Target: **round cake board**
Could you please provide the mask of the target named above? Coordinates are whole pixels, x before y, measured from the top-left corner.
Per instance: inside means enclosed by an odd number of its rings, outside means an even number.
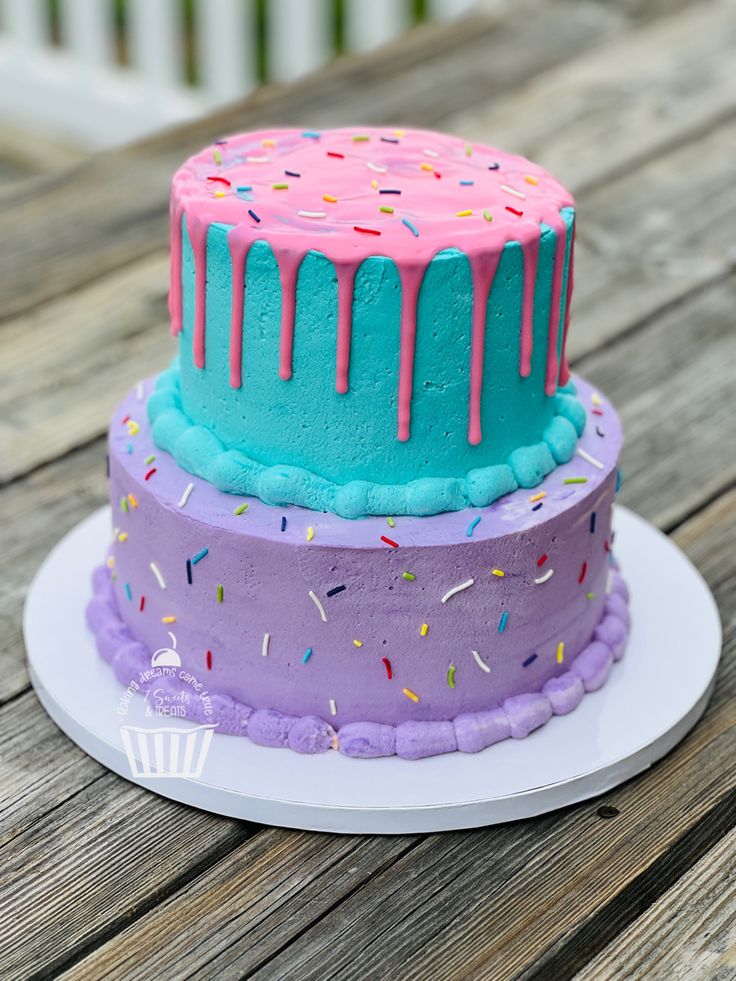
[[[84,618],[92,571],[105,553],[111,529],[110,510],[103,508],[78,525],[49,554],[31,584],[24,612],[24,629],[31,680],[42,704],[55,723],[88,754],[120,775],[156,793],[219,814],[266,824],[343,833],[416,833],[482,826],[533,816],[597,796],[648,768],[676,745],[700,718],[711,694],[721,648],[721,627],[716,605],[705,581],[676,546],[651,525],[625,508],[615,508],[616,553],[631,591],[632,630],[627,651],[601,690],[588,695],[569,716],[557,717],[524,740],[506,740],[478,754],[456,753],[415,761],[392,758],[365,760],[347,758],[335,751],[309,757],[286,750],[267,748],[179,720],[146,718],[144,699],[137,695],[127,699],[111,668],[99,657]],[[167,739],[186,752],[172,753],[157,771],[155,757]]]

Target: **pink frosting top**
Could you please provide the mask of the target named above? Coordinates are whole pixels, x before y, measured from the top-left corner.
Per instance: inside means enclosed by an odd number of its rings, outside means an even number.
[[[487,299],[503,248],[509,242],[520,242],[525,262],[520,337],[520,374],[530,374],[534,296],[541,222],[553,229],[557,237],[551,297],[545,392],[553,395],[557,384],[561,297],[567,229],[559,211],[574,204],[571,195],[546,171],[522,157],[430,131],[350,128],[322,131],[279,130],[248,133],[222,140],[189,159],[173,178],[171,204],[171,264],[170,307],[173,333],[179,333],[182,325],[181,230],[183,214],[194,253],[195,282],[194,364],[202,368],[205,362],[206,240],[212,222],[233,226],[227,237],[233,262],[230,383],[240,388],[245,267],[248,250],[255,240],[267,240],[277,260],[283,287],[279,371],[282,380],[291,378],[296,287],[299,266],[310,249],[324,254],[335,266],[338,282],[336,390],[347,392],[355,270],[370,256],[386,256],[395,262],[402,286],[397,438],[409,439],[418,292],[427,266],[437,253],[455,247],[467,256],[472,271],[473,299],[468,438],[473,445],[481,441],[480,410]],[[565,383],[568,373],[563,354],[561,381]]]

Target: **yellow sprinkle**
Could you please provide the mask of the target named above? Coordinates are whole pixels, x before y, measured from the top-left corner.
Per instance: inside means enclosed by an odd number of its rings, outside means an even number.
[[[379,183],[376,179],[372,179],[371,182],[371,186],[373,189],[377,189],[379,187]]]
[[[415,703],[419,701],[419,696],[411,690],[407,688],[402,689],[404,695],[410,699]]]
[[[529,184],[535,186],[539,184],[539,182],[537,178],[531,175],[525,175],[524,180]]]
[[[386,519],[387,523],[391,528],[395,527],[395,520],[391,517],[387,517]]]
[[[128,498],[130,505],[135,509],[139,508],[138,507],[138,503],[136,497],[131,493],[129,493]]]
[[[462,217],[471,216],[473,213],[473,211],[469,209],[465,209],[467,210],[463,210],[456,212],[456,216],[458,217]]]
[[[263,147],[267,147],[276,148],[276,141],[271,138],[265,138],[261,141]]]
[[[355,647],[359,648],[363,646],[363,642],[357,639],[353,639],[353,643]]]
[[[427,162],[423,162],[419,165],[421,170],[432,172],[434,171],[433,165]]]
[[[355,142],[366,142],[370,140],[370,135],[355,135],[351,138]]]
[[[602,398],[595,392],[591,394],[591,400],[594,405],[599,406],[602,404]]]
[[[497,568],[496,568],[492,570],[492,575],[493,575],[497,577],[504,577],[505,573],[501,570]]]
[[[406,131],[399,129],[395,130],[394,131],[393,135],[394,135],[400,138],[404,136]]]
[[[556,659],[558,664],[563,663],[564,657],[564,641],[559,641],[557,648]]]
[[[465,152],[466,156],[470,157],[472,154],[473,150],[471,145],[466,143],[465,148]]]
[[[311,541],[314,537],[314,530],[312,526],[309,526],[307,530],[306,537],[307,541]]]
[[[428,629],[428,625],[427,623],[423,623],[420,630],[420,634],[423,638],[427,635]]]
[[[323,200],[330,203],[337,203],[338,199],[335,197],[331,195],[327,194],[323,194],[322,197]]]
[[[533,503],[538,501],[546,497],[546,492],[542,491],[530,497],[529,501]]]
[[[221,153],[219,149],[215,148],[212,155],[215,163],[219,165],[222,163],[222,157]]]
[[[133,420],[129,420],[127,424],[129,435],[136,435],[140,430],[140,426],[137,422]]]
[[[118,535],[118,539],[121,543],[126,541],[128,537],[128,533],[126,532],[122,532]]]
[[[219,190],[214,192],[214,197],[219,198],[224,198],[225,196],[225,192]]]
[[[165,624],[168,624],[176,622],[176,617],[172,615],[172,616],[163,616],[161,622]]]
[[[110,569],[114,568],[115,562],[114,556],[109,556],[107,559],[107,565]]]
[[[394,212],[394,208],[389,206],[381,206],[379,209],[380,212],[389,214],[393,214]]]

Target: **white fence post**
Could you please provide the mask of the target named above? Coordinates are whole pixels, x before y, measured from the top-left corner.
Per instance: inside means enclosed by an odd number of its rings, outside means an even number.
[[[408,0],[346,0],[345,9],[345,36],[348,49],[354,51],[365,51],[379,46],[397,37],[410,26],[411,22]]]
[[[206,94],[216,102],[227,101],[244,95],[256,86],[256,42],[253,5],[252,0],[198,0],[196,7],[196,29],[199,77]]]
[[[48,42],[48,25],[45,0],[2,0],[2,22],[7,33],[18,43],[26,47],[33,48],[39,47],[43,44]]]
[[[283,82],[292,81],[319,67],[329,60],[334,53],[330,33],[331,23],[327,3],[323,0],[269,0],[266,10],[267,16],[267,72],[270,79]]]
[[[183,41],[184,33],[181,15],[181,6],[178,0],[128,0],[129,19],[128,24],[132,63],[144,76],[154,94],[157,88],[176,85],[183,78]]]
[[[113,43],[113,9],[109,0],[63,0],[60,9],[61,35],[64,45],[78,56],[83,65],[90,67],[105,68],[115,63]]]

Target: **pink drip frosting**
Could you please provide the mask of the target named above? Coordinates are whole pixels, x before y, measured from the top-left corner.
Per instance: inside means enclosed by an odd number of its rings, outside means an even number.
[[[335,266],[338,288],[335,386],[338,393],[348,392],[354,280],[359,264],[373,256],[386,256],[396,263],[402,287],[397,430],[400,441],[410,438],[417,300],[425,270],[436,253],[453,248],[466,254],[472,270],[473,297],[468,440],[475,445],[481,441],[481,405],[487,302],[503,247],[513,241],[522,246],[524,279],[519,343],[521,376],[530,375],[533,343],[533,312],[541,223],[553,228],[557,236],[551,294],[545,388],[549,396],[568,375],[564,351],[572,276],[572,251],[568,278],[561,365],[557,354],[567,229],[559,211],[574,204],[571,195],[543,169],[519,156],[433,132],[343,129],[308,135],[292,129],[237,135],[192,157],[174,176],[172,189],[170,309],[173,334],[182,330],[182,217],[193,248],[195,277],[194,364],[205,367],[207,233],[213,222],[233,226],[227,236],[233,265],[230,346],[230,384],[242,386],[242,332],[247,254],[253,241],[267,240],[278,264],[283,291],[278,374],[283,381],[291,379],[297,278],[303,257],[311,250],[324,254]],[[394,208],[393,213],[380,212],[381,206]]]

